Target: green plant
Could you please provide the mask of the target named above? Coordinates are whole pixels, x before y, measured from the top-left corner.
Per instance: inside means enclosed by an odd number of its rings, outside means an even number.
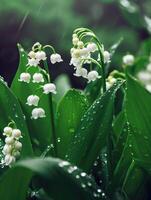
[[[150,86],[151,80],[146,78],[149,75],[139,74],[145,71],[150,74],[150,50],[148,46],[149,41],[143,45],[138,56],[128,55],[124,55],[122,66],[120,71],[115,70],[108,74],[110,63],[121,40],[112,46],[109,51],[105,50],[103,45],[92,30],[85,28],[79,28],[74,31],[73,36],[73,47],[71,50],[71,64],[74,65],[75,71],[74,75],[78,77],[83,77],[87,82],[86,88],[83,90],[72,89],[66,75],[61,75],[53,84],[50,76],[51,74],[47,64],[48,49],[52,52],[50,58],[51,64],[62,62],[62,58],[50,44],[44,46],[39,43],[34,44],[31,51],[27,54],[23,48],[18,44],[20,63],[10,89],[2,78],[0,80],[0,118],[1,144],[1,165],[2,165],[0,181],[0,199],[7,200],[14,200],[37,199],[42,200],[83,199],[109,199],[114,200],[141,199],[147,199],[147,192],[145,187],[149,180],[148,176],[151,172],[150,163],[151,149],[150,151],[151,138],[150,134],[151,130],[150,118],[151,102]]]

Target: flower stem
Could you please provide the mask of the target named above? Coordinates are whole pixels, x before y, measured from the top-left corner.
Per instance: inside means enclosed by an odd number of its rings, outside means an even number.
[[[51,117],[52,131],[52,138],[53,142],[52,140],[54,147],[54,155],[57,156],[57,141],[55,129],[54,115],[53,104],[52,98],[52,94],[50,92],[49,96],[50,102],[50,109]],[[44,67],[47,72],[49,75],[48,80],[49,84],[51,81],[50,74],[49,74],[49,70],[47,62],[48,61],[44,61]]]

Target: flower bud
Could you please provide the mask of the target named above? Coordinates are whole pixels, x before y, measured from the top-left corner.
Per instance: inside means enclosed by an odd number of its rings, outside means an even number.
[[[77,45],[79,41],[78,37],[74,37],[72,40],[73,45]]]
[[[81,41],[80,40],[77,44],[78,48],[82,49],[84,47],[84,43]]]

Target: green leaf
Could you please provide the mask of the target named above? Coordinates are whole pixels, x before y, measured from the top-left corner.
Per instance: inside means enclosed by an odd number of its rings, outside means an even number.
[[[19,78],[21,73],[25,72],[27,68],[27,57],[26,53],[20,45],[19,46],[20,60],[19,67],[12,83],[11,88],[20,101],[23,111],[26,117],[29,130],[32,140],[34,147],[38,147],[39,150],[44,151],[47,147],[47,146],[51,144],[52,140],[52,130],[51,121],[50,102],[49,95],[45,95],[44,93],[42,97],[42,89],[38,90],[36,90],[40,85],[36,83],[26,83],[18,81]],[[29,106],[26,104],[27,98],[28,96],[34,94],[35,94],[41,97],[40,99],[39,106],[40,107],[44,109],[46,113],[46,118],[36,119],[38,120],[31,119],[31,114],[33,107]],[[32,69],[30,68],[28,72],[32,75],[33,75],[33,73],[39,72],[39,68],[37,67],[32,67]],[[46,84],[46,79],[45,82]]]
[[[101,200],[106,199],[106,194],[100,191],[98,187],[95,183],[93,179],[89,177],[86,173],[81,171],[81,170],[67,162],[57,159],[51,158],[41,159],[37,159],[33,159],[25,160],[18,162],[15,166],[10,169],[1,177],[0,182],[0,199],[7,200],[17,200],[15,199],[23,200],[27,199],[26,197],[28,189],[29,182],[33,175],[36,175],[39,179],[39,186],[42,187],[48,196],[56,200],[69,199],[77,200],[78,199],[88,200],[99,199]],[[9,188],[9,192],[6,192],[6,188],[10,187]],[[14,184],[14,179],[16,180]]]
[[[113,190],[122,185],[127,195],[130,199],[135,197],[142,186],[142,181],[145,182],[147,181],[146,177],[143,171],[139,169],[135,166],[133,166],[133,160],[138,159],[146,162],[150,162],[151,151],[150,147],[151,141],[151,134],[150,136],[151,128],[150,120],[151,114],[151,94],[142,87],[138,81],[131,76],[127,74],[127,85],[126,96],[125,109],[126,113],[127,133],[127,137],[125,145],[122,153],[118,163],[115,169],[112,181],[110,188]],[[132,187],[130,189],[129,185],[131,183]],[[116,150],[120,151],[119,149]],[[134,178],[127,178],[132,177]],[[145,170],[145,165],[144,168]]]
[[[66,153],[72,138],[76,131],[80,123],[80,121],[83,115],[87,109],[88,107],[88,101],[84,94],[81,92],[77,90],[72,89],[68,91],[59,104],[57,111],[56,122],[56,132],[58,140],[57,151],[58,149],[58,156],[62,158],[65,158]]]
[[[1,132],[3,130],[5,126],[7,126],[10,121],[13,120],[16,124],[17,128],[21,130],[23,138],[22,137],[21,141],[23,145],[21,155],[21,157],[24,157],[31,156],[33,153],[30,138],[26,124],[26,120],[21,109],[21,107],[17,99],[11,91],[1,79],[0,80],[0,117],[0,128]]]
[[[90,170],[94,162],[99,154],[101,150],[105,145],[111,128],[113,114],[114,96],[116,92],[122,84],[122,81],[118,81],[113,87],[105,92],[101,97],[96,100],[84,115],[82,119],[81,118],[81,123],[69,147],[68,154],[68,159],[70,162],[75,164],[88,171]]]
[[[127,119],[131,126],[134,132],[135,142],[137,146],[137,151],[138,157],[144,159],[144,157],[146,161],[150,161],[151,151],[150,145],[151,143],[151,125],[150,121],[151,117],[151,94],[146,90],[141,85],[138,81],[131,77],[132,76],[127,75],[127,81],[126,100],[126,111]],[[143,148],[140,147],[144,146],[143,147]]]
[[[58,103],[65,94],[71,87],[70,81],[68,76],[66,74],[62,74],[56,78],[55,83],[57,89],[57,93],[58,94],[54,95],[54,100]]]

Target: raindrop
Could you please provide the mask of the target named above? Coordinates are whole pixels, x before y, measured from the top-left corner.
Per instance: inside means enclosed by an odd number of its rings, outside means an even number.
[[[86,185],[82,183],[82,185],[81,183],[82,188],[86,188]]]
[[[86,175],[85,171],[84,173],[83,171],[81,174],[82,177],[85,177]]]

